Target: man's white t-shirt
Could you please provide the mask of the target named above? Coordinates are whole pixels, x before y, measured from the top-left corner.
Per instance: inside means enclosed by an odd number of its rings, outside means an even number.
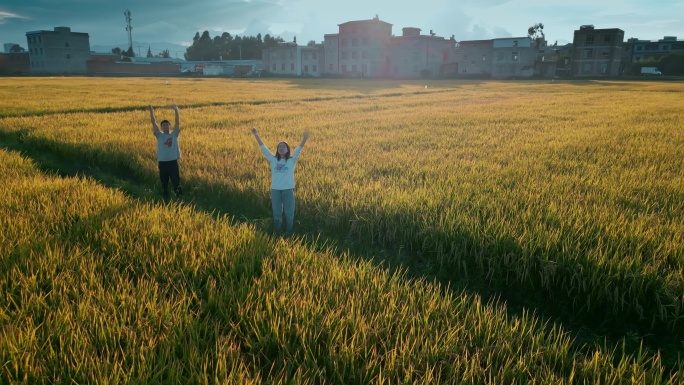
[[[158,161],[170,161],[180,159],[181,156],[178,142],[179,130],[175,130],[167,134],[160,131],[154,133],[157,139],[157,143]]]

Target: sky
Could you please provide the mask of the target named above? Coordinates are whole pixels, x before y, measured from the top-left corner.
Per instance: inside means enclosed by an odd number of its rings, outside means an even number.
[[[119,46],[125,50],[129,45],[124,12],[130,9],[134,44],[167,43],[189,46],[196,32],[209,31],[210,36],[220,36],[223,32],[243,36],[269,35],[282,37],[286,41],[292,41],[295,35],[299,44],[303,45],[312,40],[321,43],[325,35],[338,33],[338,25],[349,21],[373,19],[377,14],[380,20],[392,24],[392,34],[400,36],[404,27],[420,28],[422,34],[429,34],[431,29],[437,36],[448,38],[453,35],[457,41],[526,36],[528,28],[538,23],[545,25],[543,31],[549,44],[556,42],[561,45],[572,42],[573,32],[582,25],[590,24],[598,28],[619,28],[625,31],[625,40],[632,37],[644,40],[657,40],[670,35],[684,41],[684,0],[619,0],[615,1],[575,0],[561,4],[537,0],[424,0],[420,1],[374,0],[353,0],[333,1],[311,0],[163,0],[151,1],[129,0],[0,0],[0,43],[16,43],[27,49],[26,31],[50,30],[62,26],[70,27],[72,32],[84,32],[89,34],[91,46]]]

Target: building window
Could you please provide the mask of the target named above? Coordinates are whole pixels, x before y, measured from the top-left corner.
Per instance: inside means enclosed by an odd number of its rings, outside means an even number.
[[[308,54],[306,53],[302,53],[302,59],[304,60],[308,60]]]
[[[312,65],[312,69],[314,73],[317,72],[317,65]]]
[[[604,58],[608,58],[610,55],[610,51],[607,49],[603,49],[601,53],[601,56]]]
[[[308,65],[304,65],[304,72],[307,73],[308,73]]]
[[[291,71],[294,71],[295,67],[294,69],[294,63],[291,63],[291,67],[290,65],[291,69]]]
[[[346,39],[341,39],[340,45],[342,46],[340,47],[347,47],[348,42],[347,41]]]
[[[607,65],[606,63],[602,63],[600,66],[600,73],[603,74],[607,74]]]
[[[290,51],[290,58],[293,59],[294,57],[294,51]]]
[[[333,64],[329,64],[329,71],[332,72],[333,70]]]
[[[513,42],[513,47],[517,47],[518,46],[518,42],[519,41],[515,40]]]
[[[71,58],[70,54],[66,54],[66,59],[70,59]]]
[[[70,46],[68,41],[67,43],[66,41],[65,46],[65,47],[69,47]]]
[[[606,43],[610,43],[612,40],[612,36],[610,35],[605,35],[604,38],[604,42]]]
[[[467,61],[467,55],[464,54],[462,59],[464,62]]]
[[[497,61],[500,62],[504,61],[505,58],[504,53],[505,52],[497,52]]]
[[[341,67],[341,71],[342,73],[346,73],[347,72],[346,69],[346,65],[342,65]]]
[[[487,60],[487,55],[486,54],[482,56],[482,60],[485,61]]]
[[[41,36],[37,36],[37,42],[40,43],[41,43]]]
[[[582,58],[585,59],[592,59],[593,57],[593,49],[589,48],[587,48],[583,50],[583,54]]]
[[[514,61],[518,61],[518,52],[511,52],[511,60]]]
[[[593,45],[594,43],[594,35],[587,35],[585,39],[585,45]]]
[[[317,53],[315,52],[312,53],[312,57],[315,61],[317,58]]]
[[[585,63],[582,68],[583,72],[586,73],[590,73],[592,69],[592,64],[590,63]]]
[[[285,64],[283,63],[281,63],[281,71],[285,71]]]

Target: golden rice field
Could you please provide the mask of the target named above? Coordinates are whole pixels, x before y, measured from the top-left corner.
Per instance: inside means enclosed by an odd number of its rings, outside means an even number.
[[[0,383],[275,383],[392,384],[401,383],[676,384],[683,381],[684,323],[684,82],[508,82],[323,80],[319,79],[0,78],[0,317]],[[254,125],[271,149],[282,139],[296,146],[305,130],[312,132],[296,171],[296,237],[281,239],[270,236],[269,172],[250,130]],[[147,104],[155,105],[158,119],[172,119],[171,103],[179,105],[181,117],[181,177],[187,196],[169,203],[161,200]]]

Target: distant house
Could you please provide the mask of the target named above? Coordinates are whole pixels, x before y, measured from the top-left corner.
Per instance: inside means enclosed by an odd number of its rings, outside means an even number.
[[[492,72],[492,67],[494,52],[492,40],[470,40],[466,41],[460,41],[456,51],[455,60],[458,64],[458,77],[490,77]]]
[[[524,77],[531,77],[536,74],[534,71],[536,62],[539,58],[539,49],[534,45],[534,41],[529,37],[523,37],[499,38],[493,40],[492,78]],[[486,61],[486,57],[482,57],[482,62]]]
[[[402,36],[391,37],[389,54],[390,70],[387,76],[397,78],[408,78],[439,77],[443,76],[446,70],[445,66],[454,61],[455,40],[436,36],[432,32],[428,35],[420,35],[421,29],[417,28],[407,27],[402,29]]]
[[[69,27],[55,27],[53,31],[35,31],[26,33],[27,38],[31,73],[40,74],[40,73],[51,74],[85,74],[87,71],[87,62],[90,57],[90,50],[89,37],[88,33],[72,32]]]
[[[676,36],[665,36],[664,38],[656,41],[646,40],[641,40],[634,38],[628,39],[624,49],[630,53],[628,55],[630,63],[636,63],[645,60],[652,59],[657,60],[664,56],[674,53],[684,53],[684,40],[678,40]]]
[[[262,59],[264,66],[270,73],[280,75],[289,75],[293,76],[297,75],[301,75],[300,67],[301,65],[301,46],[299,46],[295,43],[291,43],[281,43],[275,47],[267,48],[262,50]]]
[[[593,25],[582,25],[579,30],[574,31],[573,47],[571,63],[571,75],[574,77],[600,77],[617,76],[620,72],[623,49],[624,31],[616,28],[608,29],[595,29]]]
[[[392,37],[392,24],[383,21],[376,15],[373,19],[367,20],[350,21],[338,25],[339,32],[335,34],[328,34],[324,35],[323,49],[325,54],[325,68],[322,73],[334,75],[368,77],[387,77],[390,73],[390,41]]]

